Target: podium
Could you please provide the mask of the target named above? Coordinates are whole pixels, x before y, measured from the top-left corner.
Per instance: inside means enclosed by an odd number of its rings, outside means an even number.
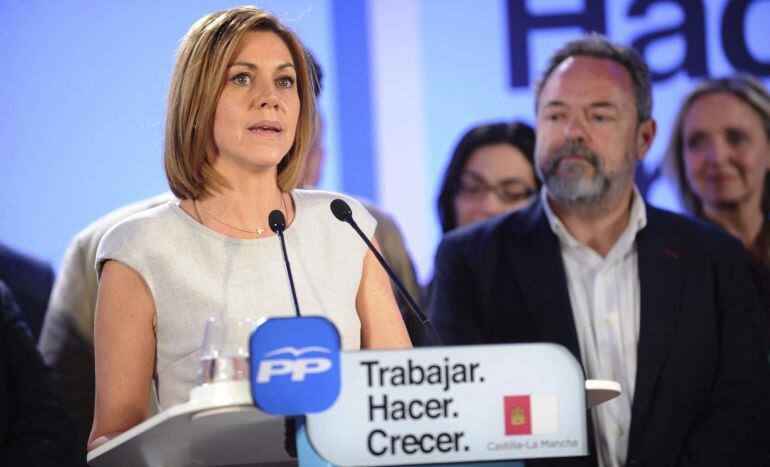
[[[196,387],[192,392],[189,401],[161,412],[88,453],[88,464],[93,467],[110,466],[143,466],[227,465],[260,462],[268,465],[295,464],[296,460],[289,457],[284,450],[284,418],[272,416],[257,409],[252,403],[248,381],[235,381]]]
[[[320,466],[453,464],[495,463],[543,457],[587,455],[586,410],[620,394],[618,382],[585,380],[580,365],[566,349],[556,344],[505,344],[458,347],[443,347],[400,350],[340,352],[341,380],[339,397],[329,409],[305,417],[298,422],[297,439],[298,459],[289,458],[284,449],[285,417],[266,414],[253,405],[249,381],[215,383],[194,388],[188,402],[163,411],[88,453],[90,466],[159,465],[281,465]]]

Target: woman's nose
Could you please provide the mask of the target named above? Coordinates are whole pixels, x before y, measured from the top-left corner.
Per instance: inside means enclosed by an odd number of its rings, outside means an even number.
[[[268,83],[263,83],[259,88],[254,97],[253,105],[258,108],[269,108],[271,107],[278,111],[280,101],[276,89]]]
[[[729,156],[728,154],[729,148],[725,143],[718,141],[711,140],[707,145],[705,149],[705,156],[706,160],[709,164],[716,165],[722,164],[728,160]]]
[[[506,207],[497,194],[494,190],[490,190],[485,193],[483,197],[480,201],[480,206],[485,214],[490,217],[495,215],[500,214],[506,211]]]
[[[263,95],[258,98],[258,107],[260,108],[271,107],[277,110],[279,106],[279,100],[275,93],[267,93]]]

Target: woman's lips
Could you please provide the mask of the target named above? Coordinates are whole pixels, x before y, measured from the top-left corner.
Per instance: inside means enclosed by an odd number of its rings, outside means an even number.
[[[250,127],[249,132],[256,134],[270,136],[275,136],[280,134],[282,130],[265,127]]]
[[[274,136],[280,134],[282,131],[282,127],[279,122],[271,121],[259,121],[250,125],[248,129],[250,132],[261,135],[270,136]]]
[[[708,182],[714,184],[720,184],[729,182],[736,178],[735,175],[728,173],[715,173],[713,174],[708,174],[706,178],[707,178]]]

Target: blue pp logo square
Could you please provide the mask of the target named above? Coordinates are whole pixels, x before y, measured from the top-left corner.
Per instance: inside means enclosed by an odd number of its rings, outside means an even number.
[[[340,338],[337,329],[328,319],[321,317],[300,317],[296,318],[270,318],[257,327],[250,337],[250,373],[252,397],[256,406],[265,412],[277,415],[298,415],[323,411],[335,403],[340,391],[340,366],[339,362]]]

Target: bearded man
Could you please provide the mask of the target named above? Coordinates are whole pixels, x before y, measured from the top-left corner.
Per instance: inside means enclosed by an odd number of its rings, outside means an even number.
[[[623,387],[621,396],[590,411],[589,422],[590,455],[586,457],[528,461],[527,465],[655,466],[768,465],[768,435],[770,376],[755,325],[758,304],[740,242],[712,228],[645,204],[633,182],[636,163],[644,158],[656,134],[648,69],[635,51],[594,34],[569,43],[555,53],[536,89],[537,137],[535,156],[538,173],[544,183],[539,199],[528,208],[446,236],[436,255],[434,292],[431,298],[431,319],[446,344],[553,342],[565,346],[581,362],[587,378],[615,380]]]

